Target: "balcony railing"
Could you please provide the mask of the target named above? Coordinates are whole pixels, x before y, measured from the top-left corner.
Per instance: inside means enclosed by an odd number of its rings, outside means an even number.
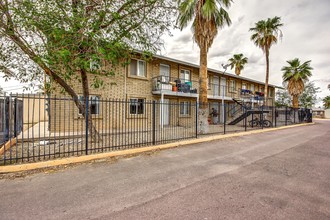
[[[199,87],[199,83],[196,81],[182,79],[173,77],[163,76],[152,77],[153,83],[153,91],[169,91],[181,93],[190,93],[197,94],[198,92]]]

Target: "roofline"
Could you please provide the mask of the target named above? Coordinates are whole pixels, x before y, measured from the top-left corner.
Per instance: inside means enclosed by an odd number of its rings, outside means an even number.
[[[266,84],[263,82],[258,81],[253,79],[251,79],[244,77],[238,76],[234,74],[227,73],[224,71],[217,70],[209,68],[207,70],[214,73],[231,77],[248,81],[264,85]],[[193,67],[199,69],[199,65],[198,65],[184,61],[172,58],[167,57],[160,55],[153,55],[153,57],[160,59],[162,59],[168,61],[177,63],[188,66]],[[269,84],[267,85],[272,87],[279,88],[285,89],[282,87],[271,84]]]

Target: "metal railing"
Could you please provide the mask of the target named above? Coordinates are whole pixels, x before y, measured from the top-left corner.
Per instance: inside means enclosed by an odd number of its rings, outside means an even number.
[[[83,155],[148,146],[199,137],[198,103],[193,101],[175,101],[163,102],[141,99],[130,99],[126,100],[89,97],[85,99],[79,99],[79,103],[86,107],[84,112],[79,111],[73,98],[30,94],[31,95],[13,95],[5,97],[0,97],[0,118],[2,129],[0,139],[0,165],[48,160],[59,158]],[[260,126],[249,127],[249,122],[257,117],[261,120],[268,119],[272,126],[283,126],[298,123],[302,123],[309,119],[309,112],[302,109],[296,110],[288,108],[279,108],[262,106],[258,111],[250,112],[246,108],[238,115],[241,119],[230,126],[232,121],[237,119],[232,116],[230,107],[226,102],[223,106],[220,102],[209,103],[208,134],[233,132],[264,128]]]
[[[164,76],[157,76],[152,78],[153,84],[153,91],[169,91],[183,93],[189,93],[198,94],[199,84],[197,81],[183,79],[179,78]]]

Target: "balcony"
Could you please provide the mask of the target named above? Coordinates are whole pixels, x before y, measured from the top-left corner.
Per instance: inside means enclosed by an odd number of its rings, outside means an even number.
[[[217,84],[209,83],[208,86],[208,98],[211,99],[218,99],[231,100],[234,98],[239,98],[240,96],[239,90],[236,89],[231,87],[224,86]]]
[[[185,97],[196,97],[197,99],[198,95],[199,83],[196,81],[188,80],[172,77],[162,76],[152,77],[152,82],[153,84],[152,89],[153,89],[152,93],[155,94],[160,94]]]

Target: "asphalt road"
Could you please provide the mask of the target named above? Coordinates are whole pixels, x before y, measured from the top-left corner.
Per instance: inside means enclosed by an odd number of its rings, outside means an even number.
[[[304,126],[259,134],[245,136],[198,144],[120,160],[113,162],[106,161],[81,165],[50,173],[39,173],[22,178],[0,180],[0,219],[139,219],[326,219],[330,219],[330,121],[316,121],[315,125]]]

